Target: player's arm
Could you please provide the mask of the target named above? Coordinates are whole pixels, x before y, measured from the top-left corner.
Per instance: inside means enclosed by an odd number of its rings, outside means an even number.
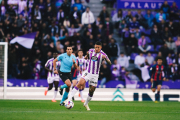
[[[72,57],[73,64],[76,70],[78,67],[76,60],[73,58]]]
[[[153,82],[152,74],[153,75],[155,71],[155,65],[151,67],[149,73],[149,74],[151,78],[151,82]]]
[[[85,56],[84,59],[87,59],[85,60],[89,59],[89,51],[88,51]]]
[[[165,81],[167,78],[167,70],[165,66],[164,65],[163,73],[164,71],[164,75],[163,80]]]
[[[53,71],[48,68],[49,64],[49,60],[48,60],[45,65],[45,69],[49,72],[51,72]]]
[[[102,59],[104,59],[107,63],[107,64],[111,65],[111,61],[107,58],[109,57],[107,57],[104,55],[103,54]]]
[[[58,70],[56,68],[56,62],[59,60],[57,58],[53,60],[53,66],[55,75],[56,74],[58,74]]]

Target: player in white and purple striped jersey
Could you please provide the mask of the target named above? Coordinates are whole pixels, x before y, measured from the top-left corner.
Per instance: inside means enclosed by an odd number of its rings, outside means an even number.
[[[52,102],[56,102],[56,100],[55,100],[58,90],[59,81],[60,79],[59,74],[55,74],[53,70],[54,70],[53,67],[53,61],[58,55],[58,53],[53,53],[53,58],[49,59],[46,63],[45,66],[45,68],[48,72],[47,81],[49,85],[48,88],[47,87],[44,93],[46,97],[47,93],[47,92],[53,88],[53,83],[55,87],[54,95],[52,101]],[[56,61],[56,65],[57,69],[59,69],[61,64],[59,60],[57,63]]]
[[[77,57],[79,68],[78,76],[77,77],[78,82],[79,81],[81,77],[83,72],[86,70],[87,65],[87,61],[88,60],[84,59],[83,52],[84,51],[80,50],[78,52],[78,57]],[[82,86],[81,87],[79,90],[79,97],[81,97],[81,102],[85,103],[83,102],[85,102],[83,98],[83,91],[85,87],[85,86],[86,85]]]
[[[79,89],[88,81],[89,81],[89,93],[87,99],[84,104],[84,108],[85,106],[87,110],[90,110],[89,106],[88,105],[88,104],[92,98],[92,97],[97,86],[98,79],[99,77],[99,73],[102,62],[104,60],[109,64],[111,64],[111,62],[106,54],[101,50],[102,46],[102,43],[98,41],[97,43],[96,41],[96,45],[95,43],[94,49],[90,49],[87,54],[88,55],[84,57],[89,59],[89,60],[87,69],[84,71],[79,82],[78,83],[73,89],[71,92],[70,96],[68,97],[68,101],[71,101],[73,96],[74,96]]]

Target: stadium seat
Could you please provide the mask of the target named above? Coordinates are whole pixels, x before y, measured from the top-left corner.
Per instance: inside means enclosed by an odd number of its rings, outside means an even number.
[[[161,45],[157,45],[156,50],[159,51],[159,49],[163,46]]]
[[[176,41],[177,41],[177,37],[173,37],[173,40]]]
[[[153,54],[151,55],[155,58],[157,55],[158,54]]]
[[[131,60],[135,60],[135,57],[139,54],[135,53],[132,53],[131,56]]]
[[[152,45],[148,45],[152,47],[151,48],[149,51],[150,52],[154,52],[155,50],[154,51],[154,46]]]

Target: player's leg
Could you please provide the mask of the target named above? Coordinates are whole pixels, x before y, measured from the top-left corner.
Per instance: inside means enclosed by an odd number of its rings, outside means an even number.
[[[157,92],[155,96],[156,101],[160,101],[160,95],[161,85],[158,85],[157,88]]]
[[[88,104],[91,100],[93,96],[94,92],[96,88],[95,86],[90,85],[89,88],[89,93],[87,98],[84,104],[84,108],[85,106],[87,111],[88,110],[89,112],[90,109],[88,105]]]
[[[68,101],[71,101],[72,100],[72,96],[73,98],[74,96],[81,87],[82,86],[86,83],[86,80],[84,78],[80,78],[80,80],[77,85],[73,88],[68,99]]]
[[[151,88],[152,92],[155,92],[156,91],[157,81],[152,81]]]
[[[65,84],[69,87],[67,88],[66,89],[63,95],[62,99],[60,103],[61,106],[66,99],[67,99],[69,92],[70,86],[71,88],[71,83],[70,79],[67,79],[65,82]]]
[[[48,84],[48,88],[45,89],[44,95],[46,96],[48,91],[52,89],[53,87],[53,79],[52,78],[48,78],[47,80]]]
[[[72,81],[72,88],[74,88],[76,86],[77,82],[76,78],[75,80],[74,78]]]
[[[81,100],[81,102],[85,103],[83,102],[85,102],[83,98],[83,91],[85,87],[85,83],[84,86],[81,86],[81,89],[79,89]]]
[[[55,100],[57,95],[58,89],[59,81],[54,81],[54,88],[55,86],[54,95],[52,101],[52,102],[56,102],[56,100]]]

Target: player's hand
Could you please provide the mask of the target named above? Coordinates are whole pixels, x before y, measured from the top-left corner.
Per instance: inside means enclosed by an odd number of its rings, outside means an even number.
[[[72,58],[73,63],[75,63],[75,60]]]
[[[105,59],[107,57],[104,55],[102,55],[102,59]]]
[[[52,72],[52,70],[49,70],[49,72]]]
[[[154,80],[153,77],[152,79],[151,77],[151,84]]]
[[[56,70],[53,72],[56,74],[58,74],[58,71]]]

